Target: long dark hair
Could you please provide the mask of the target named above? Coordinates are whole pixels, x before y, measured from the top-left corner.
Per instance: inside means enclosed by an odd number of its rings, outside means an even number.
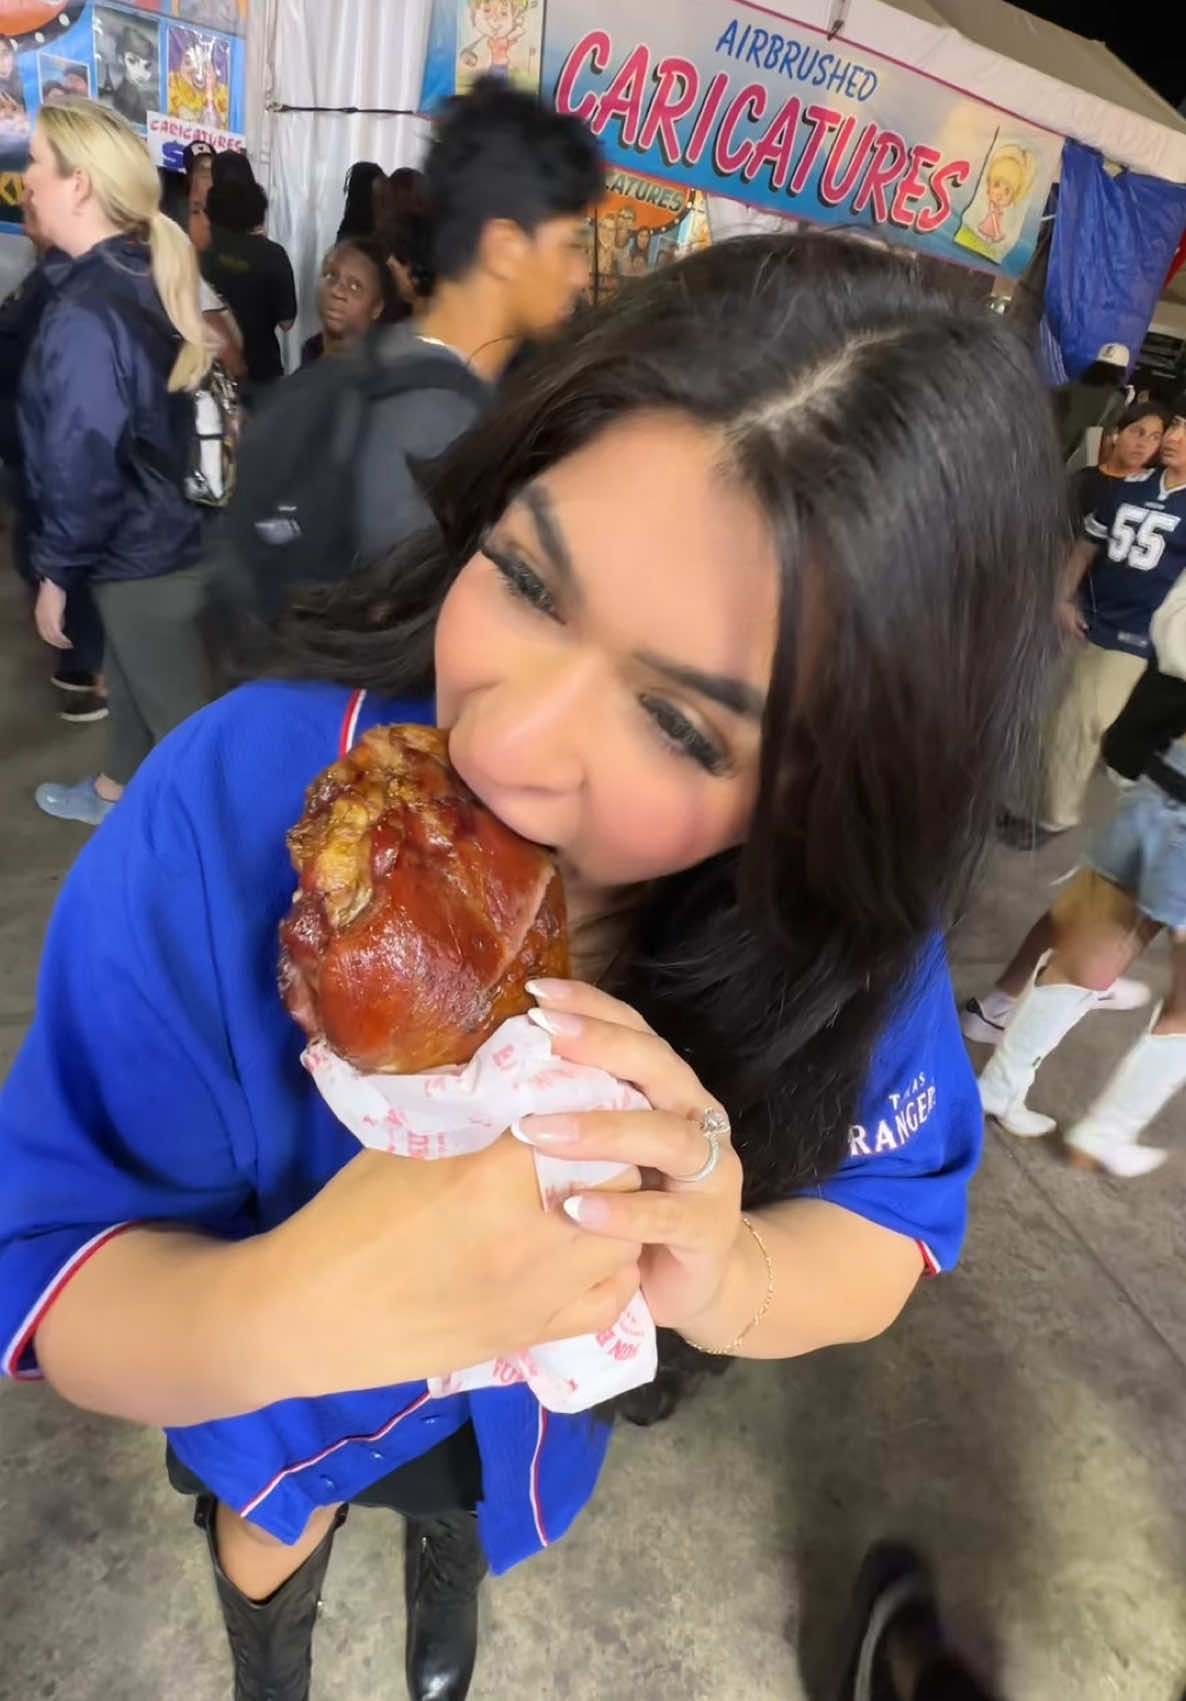
[[[637,283],[609,306],[589,311],[525,366],[482,424],[433,469],[431,492],[441,531],[310,601],[283,622],[284,672],[361,685],[398,698],[431,690],[433,626],[448,585],[522,485],[631,411],[668,409],[710,428],[768,516],[783,566],[780,627],[764,725],[759,796],[746,846],[655,884],[642,901],[612,984],[687,1056],[732,1117],[750,1206],[788,1198],[838,1167],[876,1041],[929,940],[957,915],[1011,778],[1028,755],[1055,641],[1052,613],[1064,543],[1063,472],[1047,403],[1026,349],[999,318],[957,306],[910,261],[851,239],[803,235],[729,241]]]
[[[350,237],[374,235],[375,230],[374,183],[386,177],[382,167],[371,161],[354,162],[347,172],[343,187],[346,198],[343,215],[337,234],[338,242]]]

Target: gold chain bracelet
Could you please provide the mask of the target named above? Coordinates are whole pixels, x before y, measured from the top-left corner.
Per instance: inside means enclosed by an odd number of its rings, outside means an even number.
[[[769,1310],[775,1291],[775,1279],[773,1262],[765,1241],[750,1217],[743,1214],[740,1219],[759,1247],[765,1263],[767,1278],[766,1292],[758,1310],[737,1336],[725,1346],[718,1348],[703,1346],[689,1339],[689,1344],[701,1352],[713,1356],[727,1356],[733,1354],[753,1331],[763,1322]]]

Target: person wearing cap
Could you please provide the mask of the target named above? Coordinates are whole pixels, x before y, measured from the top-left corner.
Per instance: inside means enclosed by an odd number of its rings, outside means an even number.
[[[1054,391],[1055,415],[1065,460],[1069,459],[1078,448],[1086,432],[1096,426],[1108,431],[1123,409],[1126,399],[1125,382],[1132,355],[1124,344],[1109,342],[1102,346],[1096,358],[1077,380]]]

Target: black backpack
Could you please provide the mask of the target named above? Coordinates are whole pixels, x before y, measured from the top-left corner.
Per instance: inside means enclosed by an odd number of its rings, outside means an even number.
[[[239,449],[235,495],[224,515],[210,566],[209,596],[221,620],[269,622],[282,612],[304,588],[341,579],[355,563],[358,551],[356,466],[372,402],[421,390],[450,390],[484,406],[490,391],[454,354],[428,346],[386,362],[370,339],[354,351],[317,361],[276,385],[250,423]]]

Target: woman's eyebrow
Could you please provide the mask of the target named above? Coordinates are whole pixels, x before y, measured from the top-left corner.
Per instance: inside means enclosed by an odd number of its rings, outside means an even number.
[[[735,713],[748,719],[761,720],[765,705],[764,694],[753,686],[736,678],[708,673],[649,652],[641,652],[637,656],[638,661],[676,683],[716,702]]]
[[[765,705],[764,693],[737,678],[709,673],[648,652],[640,652],[637,657],[641,663],[676,683],[699,694],[748,719],[761,720]],[[537,482],[523,488],[519,498],[531,516],[541,546],[558,576],[564,579],[573,592],[580,595],[580,586],[566,541],[557,521],[553,503],[546,489]]]
[[[538,483],[531,483],[520,494],[520,499],[530,514],[541,546],[552,567],[573,591],[579,594],[580,586],[566,541],[556,518],[553,502],[546,489]]]

